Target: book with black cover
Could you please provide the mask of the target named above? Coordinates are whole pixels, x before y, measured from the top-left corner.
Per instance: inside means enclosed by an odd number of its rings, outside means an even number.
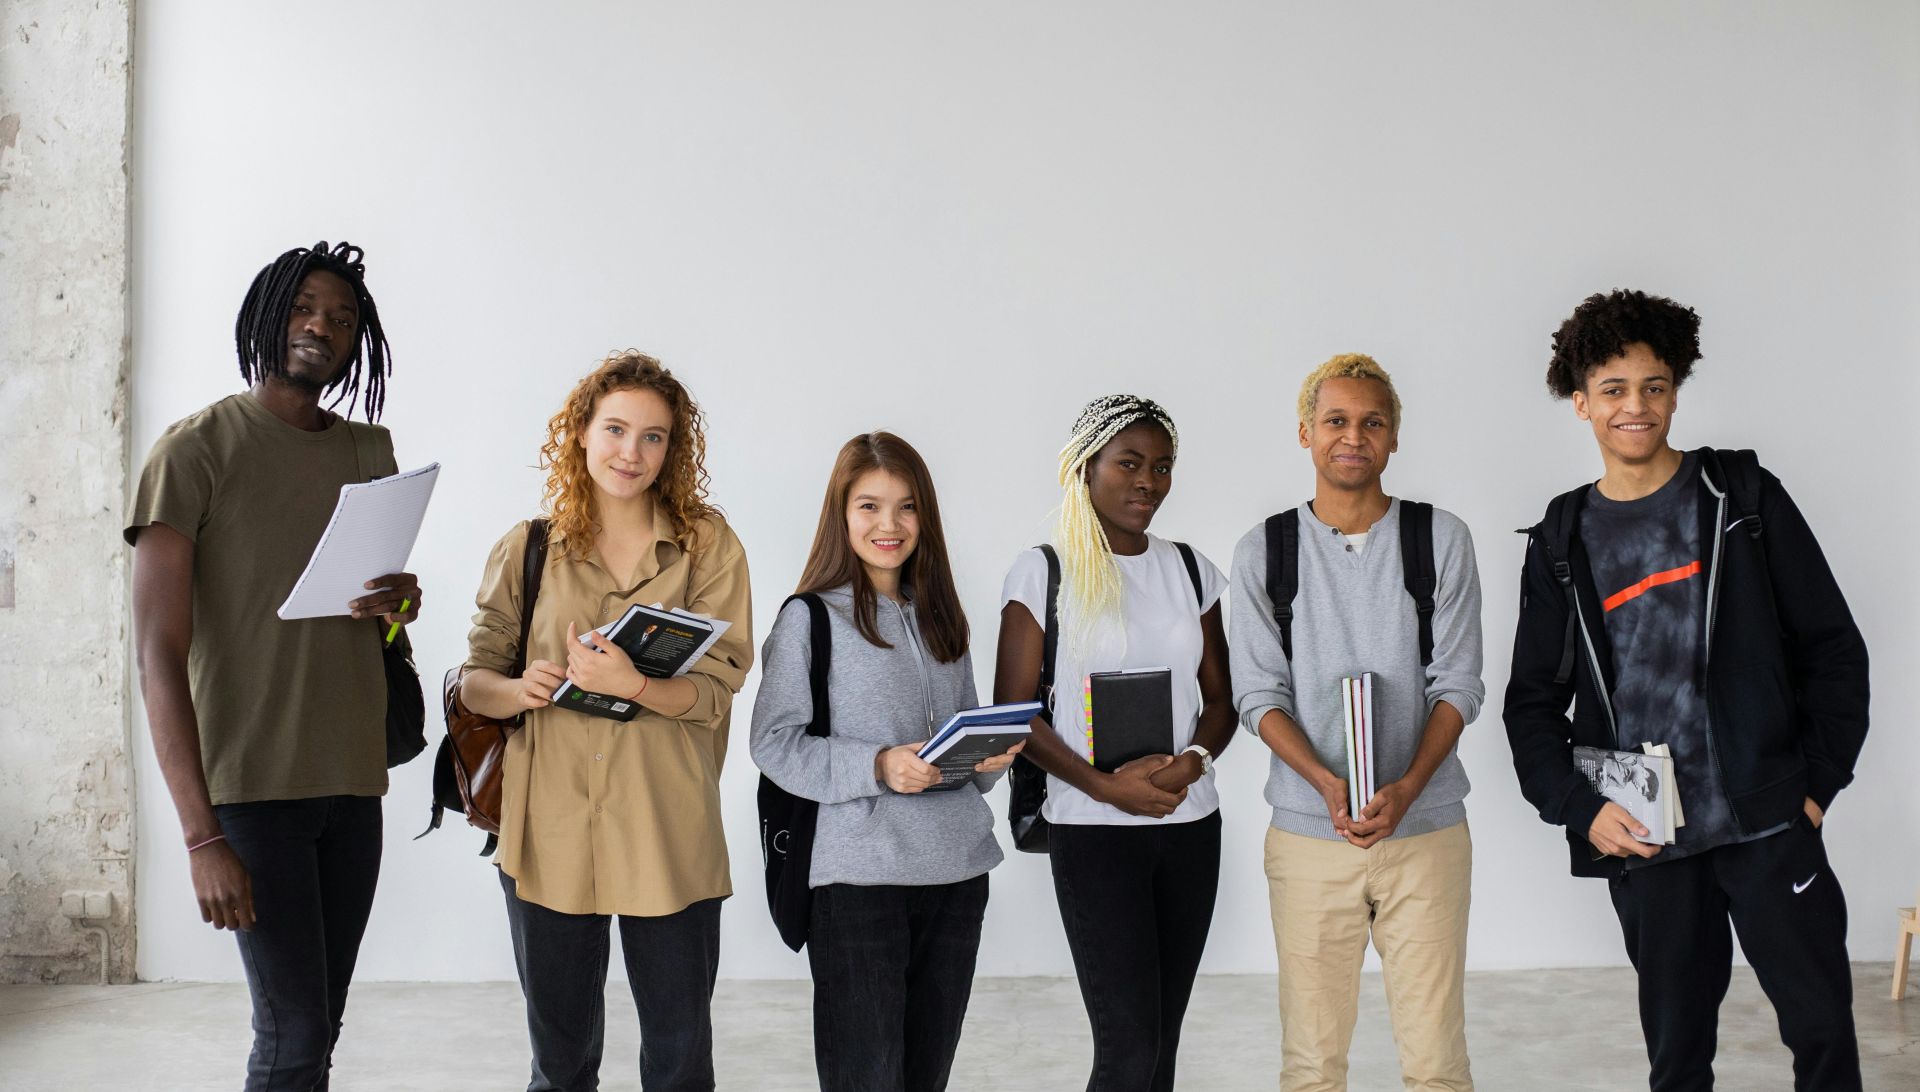
[[[621,648],[642,674],[655,679],[680,676],[730,628],[730,622],[699,616],[682,609],[633,605],[618,620],[580,637],[582,643],[607,640]],[[567,679],[551,693],[550,700],[557,707],[622,721],[629,721],[640,712],[637,704],[623,698],[587,691]]]
[[[568,681],[562,684],[552,697],[553,706],[624,722],[633,720],[641,710],[639,704],[624,698],[588,691]]]
[[[1165,667],[1090,673],[1087,684],[1087,704],[1090,759],[1097,769],[1110,773],[1131,760],[1147,756],[1174,753],[1171,699],[1171,672]]]
[[[918,753],[918,757],[942,770],[942,782],[922,792],[950,791],[970,782],[976,774],[974,767],[980,762],[1004,753],[1030,736],[1029,721],[1044,710],[1040,702],[1028,701],[960,711],[954,714]]]

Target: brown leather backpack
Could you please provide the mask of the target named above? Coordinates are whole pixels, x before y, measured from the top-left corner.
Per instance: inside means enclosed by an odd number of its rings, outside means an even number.
[[[470,825],[488,833],[481,855],[490,856],[496,848],[500,821],[503,768],[508,738],[523,724],[524,714],[503,721],[468,710],[460,696],[462,667],[448,669],[443,682],[443,704],[446,732],[436,753],[430,826],[418,838],[439,827],[446,809],[464,813]],[[530,522],[523,563],[520,638],[511,676],[518,677],[524,669],[531,623],[547,552],[548,520],[536,518]]]

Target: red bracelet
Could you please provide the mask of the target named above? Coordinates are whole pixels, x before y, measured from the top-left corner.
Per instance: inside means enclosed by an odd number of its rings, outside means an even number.
[[[226,840],[225,834],[220,834],[200,842],[187,847],[187,852],[191,853],[214,843]]]
[[[637,692],[626,700],[637,702],[640,697],[650,685],[650,677],[642,675],[642,684]]]

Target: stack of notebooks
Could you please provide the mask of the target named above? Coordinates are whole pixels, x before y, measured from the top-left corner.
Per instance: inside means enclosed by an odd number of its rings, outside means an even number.
[[[685,673],[730,627],[729,622],[655,604],[651,606],[631,605],[621,618],[579,638],[583,644],[591,644],[589,638],[598,633],[597,640],[608,641],[622,649],[641,673],[652,678],[676,677]],[[551,693],[553,706],[620,721],[630,721],[639,713],[639,706],[626,698],[589,692],[570,681],[565,681]]]
[[[1674,843],[1676,830],[1685,824],[1670,750],[1667,744],[1644,743],[1640,752],[1577,746],[1572,751],[1575,764],[1599,794],[1624,809],[1650,833],[1645,837],[1635,835],[1636,840],[1646,844],[1667,845]]]
[[[1357,819],[1376,791],[1372,688],[1373,678],[1372,673],[1363,673],[1356,677],[1344,677],[1341,681],[1342,686],[1350,816]]]
[[[1030,736],[1030,721],[1044,710],[1037,700],[960,711],[952,716],[917,754],[919,758],[938,767],[942,773],[942,783],[926,788],[923,792],[951,791],[969,783],[975,775],[975,766],[984,760],[1001,755]]]

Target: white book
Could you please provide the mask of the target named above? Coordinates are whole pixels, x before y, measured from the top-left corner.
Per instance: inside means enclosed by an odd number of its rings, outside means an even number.
[[[1645,837],[1634,836],[1644,844],[1663,845],[1673,844],[1678,815],[1676,806],[1678,794],[1671,758],[1665,755],[1587,747],[1573,747],[1573,758],[1576,766],[1600,795],[1623,808],[1650,833]]]
[[[305,569],[276,614],[284,620],[350,615],[349,603],[370,593],[364,583],[378,577],[405,571],[438,476],[438,462],[419,469],[367,482],[342,485],[337,503]]]

